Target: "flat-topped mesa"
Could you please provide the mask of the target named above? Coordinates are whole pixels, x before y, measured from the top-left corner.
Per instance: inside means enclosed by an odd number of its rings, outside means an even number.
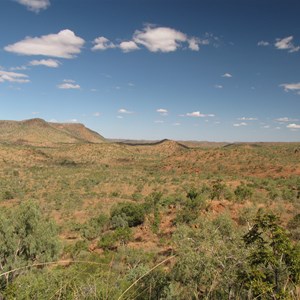
[[[106,139],[96,132],[89,129],[82,124],[78,123],[59,123],[47,122],[40,118],[35,118],[21,121],[0,121],[0,142],[25,144],[32,145],[45,146],[59,144],[67,144],[90,143],[104,143]]]

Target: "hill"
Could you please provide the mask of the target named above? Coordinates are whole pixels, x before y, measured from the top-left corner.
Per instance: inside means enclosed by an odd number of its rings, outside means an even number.
[[[75,123],[51,123],[39,118],[32,119],[21,121],[0,121],[0,142],[3,143],[24,144],[40,146],[50,146],[56,144],[93,143],[101,143],[105,141],[103,137],[97,133],[87,128],[83,124]]]

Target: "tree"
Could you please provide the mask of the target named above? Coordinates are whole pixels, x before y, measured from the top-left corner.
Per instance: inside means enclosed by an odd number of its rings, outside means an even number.
[[[291,243],[287,233],[279,224],[279,218],[273,214],[263,214],[259,213],[255,220],[255,224],[243,238],[246,246],[250,248],[250,253],[247,258],[248,268],[241,272],[240,277],[245,287],[248,291],[250,295],[256,297],[256,299],[285,299],[293,293],[295,285],[299,283],[300,275],[300,256],[299,249]]]
[[[0,273],[2,274],[9,271],[27,266],[34,263],[38,263],[50,261],[56,259],[60,251],[60,244],[57,233],[57,228],[54,223],[43,216],[37,205],[33,202],[29,201],[22,204],[17,208],[1,212],[0,215]],[[14,279],[21,271],[15,271],[0,277],[0,290],[6,287],[6,285]]]

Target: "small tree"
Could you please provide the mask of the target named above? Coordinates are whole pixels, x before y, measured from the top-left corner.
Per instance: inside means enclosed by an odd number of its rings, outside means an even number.
[[[241,272],[241,278],[246,288],[250,294],[258,299],[286,299],[287,295],[293,291],[295,284],[299,283],[300,273],[300,256],[299,249],[293,246],[288,237],[287,233],[279,224],[279,218],[272,214],[258,214],[255,220],[255,223],[251,230],[243,237],[246,246],[251,247],[250,254],[247,259],[248,265],[248,269]]]
[[[21,204],[18,208],[8,211],[0,213],[0,274],[15,269],[35,263],[50,261],[57,258],[60,248],[57,232],[57,228],[54,223],[44,218],[36,204],[32,202],[27,202]],[[3,288],[18,275],[18,272],[12,272],[7,274],[4,278],[0,277],[0,290]]]

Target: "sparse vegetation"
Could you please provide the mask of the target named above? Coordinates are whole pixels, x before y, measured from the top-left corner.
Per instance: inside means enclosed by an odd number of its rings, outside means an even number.
[[[117,299],[126,291],[123,299],[243,299],[299,299],[299,256],[299,221],[300,169],[299,158],[294,155],[295,144],[262,144],[258,147],[235,146],[207,148],[202,147],[190,149],[182,147],[171,141],[166,141],[155,145],[130,146],[105,143],[93,144],[58,144],[54,147],[44,147],[20,144],[0,144],[0,198],[0,278],[1,284],[0,295],[7,299]],[[31,264],[49,262],[54,260],[61,261],[49,266],[26,268]]]

